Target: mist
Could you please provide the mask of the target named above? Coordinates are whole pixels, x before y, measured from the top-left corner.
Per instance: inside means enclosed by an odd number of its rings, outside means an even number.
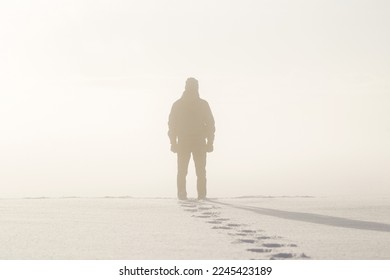
[[[210,197],[223,197],[253,195],[327,195],[372,194],[389,195],[390,177],[390,98],[389,91],[390,66],[389,3],[384,1],[168,1],[27,1],[0,3],[0,134],[0,197],[132,196],[137,197],[174,197],[176,193],[176,157],[169,149],[167,117],[173,102],[181,96],[187,77],[197,77],[200,96],[208,101],[213,112],[216,124],[215,150],[207,158],[208,193]],[[195,196],[195,171],[191,161],[187,180],[189,196]]]

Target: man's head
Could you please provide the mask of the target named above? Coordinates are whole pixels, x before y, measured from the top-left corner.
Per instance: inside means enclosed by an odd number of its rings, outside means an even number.
[[[186,80],[185,90],[188,91],[193,91],[198,92],[199,87],[198,82],[199,81],[192,77],[191,77]]]

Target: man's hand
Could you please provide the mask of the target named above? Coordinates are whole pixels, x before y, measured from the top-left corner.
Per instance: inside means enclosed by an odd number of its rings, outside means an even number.
[[[177,144],[175,143],[176,144],[171,144],[171,150],[173,153],[177,153]]]
[[[213,144],[207,144],[206,148],[206,152],[209,153],[213,152],[214,149]]]

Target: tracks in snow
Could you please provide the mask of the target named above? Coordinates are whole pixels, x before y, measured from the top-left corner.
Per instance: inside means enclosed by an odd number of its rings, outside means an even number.
[[[184,201],[179,201],[180,207],[194,218],[202,220],[206,223],[210,224],[211,229],[216,230],[221,234],[225,234],[231,236],[231,243],[240,246],[252,255],[252,259],[308,259],[309,257],[299,251],[298,245],[289,242],[282,237],[270,235],[260,229],[255,228],[255,226],[242,223],[231,218],[223,215],[223,207],[227,207],[229,206],[208,200],[204,201],[192,200],[186,200]]]

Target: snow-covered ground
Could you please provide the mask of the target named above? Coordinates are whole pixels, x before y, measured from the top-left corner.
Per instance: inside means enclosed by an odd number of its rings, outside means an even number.
[[[0,259],[210,259],[385,259],[390,260],[390,197],[243,197],[241,198],[222,198],[199,202],[192,200],[182,202],[172,198],[102,198],[18,199],[0,199]]]

